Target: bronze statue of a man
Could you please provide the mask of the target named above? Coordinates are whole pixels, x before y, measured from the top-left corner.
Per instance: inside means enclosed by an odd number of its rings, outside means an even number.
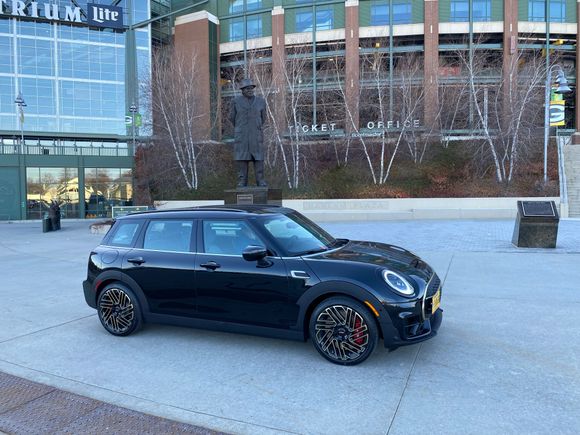
[[[238,173],[238,179],[237,186],[242,187],[247,186],[248,180],[249,161],[253,161],[255,175],[257,185],[263,187],[267,186],[264,176],[264,167],[263,138],[262,127],[266,120],[266,105],[265,100],[261,97],[253,95],[255,86],[251,79],[246,78],[242,80],[239,87],[242,91],[242,95],[236,97],[233,101],[230,114],[230,120],[234,126],[235,145],[234,148],[234,159],[237,163]]]

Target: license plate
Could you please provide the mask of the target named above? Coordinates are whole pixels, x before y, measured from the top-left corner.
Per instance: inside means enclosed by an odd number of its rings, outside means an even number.
[[[438,308],[439,308],[440,304],[441,291],[439,289],[436,294],[433,296],[432,301],[432,314],[434,314]]]

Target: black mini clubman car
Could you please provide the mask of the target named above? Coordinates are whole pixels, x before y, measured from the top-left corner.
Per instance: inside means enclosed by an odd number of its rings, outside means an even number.
[[[356,365],[369,357],[381,337],[388,349],[420,342],[435,336],[442,320],[440,279],[430,266],[407,250],[387,244],[334,238],[316,224],[292,209],[270,206],[234,206],[146,212],[118,218],[99,246],[90,253],[87,279],[83,284],[86,303],[96,309],[103,327],[113,335],[126,336],[138,330],[144,322],[163,323],[300,340],[311,339],[318,352],[331,362],[343,365]]]

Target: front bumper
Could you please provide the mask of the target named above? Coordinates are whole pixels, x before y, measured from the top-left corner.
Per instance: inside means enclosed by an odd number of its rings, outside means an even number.
[[[400,304],[385,305],[386,310],[390,316],[384,316],[380,321],[385,347],[390,348],[396,348],[400,346],[412,344],[424,341],[435,336],[442,322],[443,315],[443,311],[440,307],[432,314],[433,301],[435,294],[439,293],[439,298],[442,291],[439,278],[434,274],[429,282],[422,297],[416,300]]]

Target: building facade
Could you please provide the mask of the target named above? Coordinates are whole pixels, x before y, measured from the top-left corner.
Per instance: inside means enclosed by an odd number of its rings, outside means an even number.
[[[113,205],[130,205],[133,197],[132,174],[135,138],[145,133],[138,128],[141,118],[139,107],[140,94],[136,83],[149,75],[151,54],[151,30],[148,24],[127,32],[129,25],[146,21],[151,17],[150,2],[137,0],[105,1],[89,7],[86,0],[41,0],[37,2],[0,1],[0,220],[40,219],[54,200],[60,203],[63,218],[109,217]]]
[[[283,0],[251,0],[207,1],[193,9],[184,9],[192,2],[173,0],[171,6],[173,11],[181,11],[173,22],[174,43],[178,49],[197,53],[206,68],[201,78],[208,85],[204,101],[209,115],[218,98],[225,111],[236,92],[236,83],[246,74],[261,82],[260,90],[276,103],[272,105],[275,124],[283,125],[287,136],[295,129],[320,138],[355,132],[372,135],[377,129],[402,128],[403,123],[423,131],[441,131],[458,136],[470,136],[477,127],[477,105],[472,103],[455,110],[452,122],[444,117],[451,111],[447,105],[457,98],[454,89],[467,84],[466,72],[476,59],[479,70],[473,73],[478,84],[491,84],[485,92],[485,117],[491,117],[491,103],[499,92],[508,95],[512,86],[527,86],[524,75],[516,75],[529,58],[545,68],[540,84],[544,84],[547,67],[557,63],[563,69],[574,92],[566,97],[565,121],[560,128],[571,134],[579,124],[578,97],[575,87],[580,71],[576,68],[579,3],[574,0],[359,0],[333,1]],[[411,118],[397,119],[406,95],[401,93],[407,83],[412,83],[407,94],[422,102]],[[377,91],[384,83],[386,114],[378,111]],[[288,95],[297,89],[302,92],[291,117],[287,108],[294,105],[293,96]],[[541,101],[537,106],[543,121],[543,105]],[[225,126],[221,132],[227,139],[228,131]]]

